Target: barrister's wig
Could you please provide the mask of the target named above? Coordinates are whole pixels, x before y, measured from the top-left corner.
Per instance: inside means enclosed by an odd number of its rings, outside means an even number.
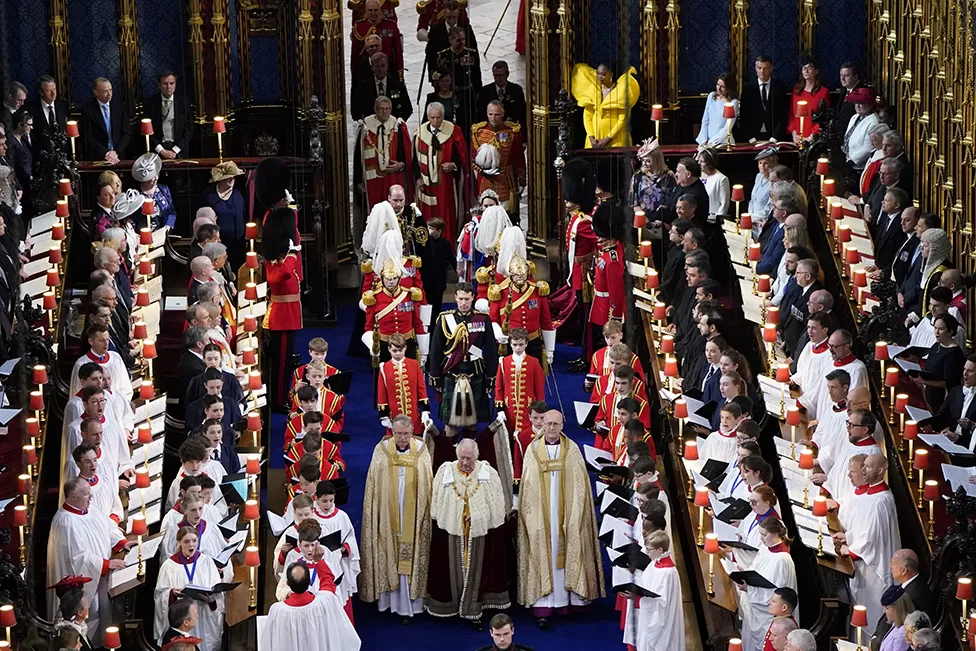
[[[255,169],[255,192],[258,200],[264,207],[270,207],[286,197],[290,178],[289,171],[287,164],[279,158],[268,158],[261,161]]]
[[[287,207],[280,207],[270,212],[265,221],[262,241],[264,260],[273,261],[285,256],[291,246],[299,244],[300,239],[296,231],[294,210]]]
[[[575,158],[566,162],[562,174],[562,191],[564,200],[579,205],[582,212],[591,213],[595,202],[596,185],[592,167],[585,159]]]
[[[595,234],[601,238],[618,240],[622,239],[624,231],[624,225],[626,222],[626,216],[625,209],[620,205],[614,201],[604,201],[597,209],[593,216],[592,227]]]

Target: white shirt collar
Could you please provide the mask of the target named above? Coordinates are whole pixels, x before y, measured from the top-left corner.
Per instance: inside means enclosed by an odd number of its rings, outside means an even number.
[[[916,574],[902,583],[901,582],[901,586],[903,589],[905,588],[920,575]]]
[[[102,102],[99,99],[98,103],[100,106],[100,110],[109,109],[110,109],[110,105],[111,104]]]

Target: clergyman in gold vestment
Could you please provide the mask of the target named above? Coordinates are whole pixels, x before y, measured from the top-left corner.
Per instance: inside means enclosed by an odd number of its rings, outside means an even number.
[[[431,529],[430,508],[432,481],[431,459],[427,446],[420,440],[413,437],[413,424],[410,417],[401,414],[393,419],[393,436],[385,439],[375,446],[367,476],[364,498],[359,596],[364,603],[378,601],[380,611],[389,610],[404,619],[422,612],[427,588]]]
[[[551,410],[545,416],[543,435],[532,442],[525,454],[519,497],[518,550],[518,602],[532,608],[540,627],[547,628],[550,614],[566,612],[572,606],[585,606],[592,600],[605,595],[602,563],[598,543],[596,521],[591,486],[582,455],[577,444],[562,433],[563,417],[559,411]]]

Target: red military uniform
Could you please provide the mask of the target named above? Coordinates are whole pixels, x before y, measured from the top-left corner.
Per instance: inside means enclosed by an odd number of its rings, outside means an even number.
[[[460,189],[461,197],[465,196],[465,176],[469,168],[468,153],[462,131],[457,125],[445,120],[436,134],[432,133],[429,121],[422,123],[415,133],[414,145],[417,159],[419,188],[416,200],[426,220],[439,216],[446,222],[444,238],[453,245],[460,227],[458,210],[457,193]],[[441,166],[447,163],[453,163],[457,169],[446,172]]]
[[[609,347],[603,347],[595,352],[591,358],[589,374],[602,378],[606,378],[612,385],[612,368],[610,364],[609,353]],[[644,374],[643,368],[641,362],[636,354],[632,354],[632,358],[629,365],[633,368],[635,374],[643,378]]]
[[[626,271],[624,260],[623,244],[614,242],[601,248],[600,254],[595,266],[594,283],[594,296],[590,313],[589,322],[594,326],[602,328],[610,318],[624,320],[626,305],[625,275]]]
[[[332,391],[332,390],[324,386],[319,389],[319,396],[318,403],[315,410],[321,412],[324,416],[322,427],[323,431],[336,432],[341,432],[344,424],[344,413],[343,413],[345,397]],[[290,411],[294,413],[300,412],[300,406],[297,394],[292,396]]]
[[[300,381],[305,382],[305,375],[307,364],[302,364],[294,371],[291,382],[291,389],[293,393],[296,385]],[[328,378],[339,373],[339,369],[325,362],[325,377]]]
[[[506,424],[510,432],[515,432],[530,426],[529,409],[532,403],[545,399],[544,373],[538,359],[525,353],[519,365],[512,354],[501,358],[495,381],[495,408],[504,411],[506,418]]]
[[[516,485],[520,482],[525,455],[532,441],[537,437],[542,435],[541,431],[535,431],[530,425],[521,430],[515,438],[513,456],[513,474]]]
[[[590,403],[598,404],[603,396],[614,393],[614,377],[612,373],[611,374],[599,377],[595,383],[591,394]],[[643,382],[640,377],[635,377],[633,381],[632,395],[647,402],[647,397],[646,390]]]
[[[518,288],[513,285],[510,278],[506,278],[500,284],[492,285],[488,291],[488,297],[492,322],[500,324],[505,335],[515,328],[524,328],[529,334],[530,340],[538,338],[543,330],[553,330],[548,298],[549,288],[548,283],[527,281],[524,287]]]
[[[617,420],[616,407],[619,396],[614,392],[602,396],[598,404],[599,406],[595,418],[595,422],[604,421],[609,429],[608,435],[597,434],[595,440],[594,447],[609,451],[616,456],[620,451],[619,446],[623,445],[623,453],[626,454],[626,447],[623,443],[623,424]],[[645,431],[650,429],[650,411],[647,400],[639,395],[632,392],[630,396],[638,401],[639,407],[636,417],[643,423]],[[653,446],[651,446],[652,455],[657,456]]]
[[[475,278],[477,289],[476,300],[484,299],[487,303],[488,297],[488,290],[493,284],[497,284],[503,281],[504,277],[496,271],[496,259],[494,255],[489,256],[485,255],[483,262],[483,266],[479,267],[475,274]]]
[[[380,416],[392,419],[402,414],[411,418],[414,426],[414,433],[419,434],[424,431],[420,416],[421,411],[430,411],[424,374],[417,360],[405,357],[399,364],[392,360],[380,364],[377,382],[377,406]]]
[[[397,333],[403,334],[407,340],[416,339],[416,334],[426,334],[417,304],[422,299],[422,293],[417,289],[406,290],[400,286],[392,293],[384,288],[378,291],[368,291],[363,294],[363,302],[367,309],[366,316],[365,331],[377,333],[380,341],[387,341],[390,335]],[[379,342],[373,342],[375,347]]]
[[[570,271],[568,282],[573,290],[581,292],[584,288],[584,280],[587,286],[591,286],[592,280],[590,274],[597,245],[597,239],[592,230],[592,216],[577,210],[571,214],[569,227],[566,234],[566,242]],[[583,295],[590,299],[585,291]]]
[[[357,133],[357,162],[360,167],[356,171],[356,181],[364,184],[369,208],[387,199],[391,186],[400,185],[409,193],[413,187],[413,175],[412,164],[413,156],[411,139],[405,123],[395,117],[390,117],[385,123],[381,123],[374,114],[365,117]],[[391,171],[396,163],[403,163],[404,169],[397,171]]]
[[[270,301],[264,321],[265,328],[272,330],[302,330],[302,310],[300,292],[301,273],[297,255],[293,253],[289,253],[282,262],[274,261],[267,261],[265,265],[265,271],[270,297]]]
[[[396,10],[399,6],[399,0],[379,0],[380,4],[380,12],[384,20],[390,21],[394,23],[398,22]],[[352,23],[365,19],[365,4],[364,0],[348,0],[347,7],[352,11]]]
[[[321,453],[319,457],[321,473],[319,479],[330,481],[338,478],[347,466],[341,456],[341,450],[337,444],[323,438]],[[292,443],[291,448],[286,452],[285,457],[287,463],[286,470],[286,480],[298,483],[300,467],[300,461],[306,454],[303,442]]]
[[[289,420],[286,426],[284,441],[284,452],[286,455],[293,442],[301,441],[304,437],[304,413],[300,412]],[[322,428],[322,432],[337,434],[342,432],[340,422],[327,417],[323,419]]]
[[[482,174],[480,168],[473,166],[478,181],[475,194],[479,195],[487,189],[493,189],[498,195],[500,204],[510,213],[518,211],[518,188],[526,183],[526,163],[519,123],[505,121],[496,129],[485,120],[472,126],[472,161],[482,144],[490,144],[496,147],[500,153],[501,161],[498,168],[501,173],[496,175]]]
[[[405,289],[411,290],[415,288],[421,292],[421,297],[418,302],[426,304],[422,279],[419,269],[422,262],[418,256],[403,256],[403,265],[405,273],[400,279],[400,286]],[[362,290],[364,294],[368,291],[378,292],[382,290],[382,283],[379,273],[373,269],[372,260],[368,259],[361,264],[361,269],[364,278]]]
[[[386,19],[380,20],[376,25],[364,19],[354,23],[351,35],[352,46],[351,55],[351,70],[369,69],[365,47],[365,39],[372,34],[378,34],[382,40],[381,51],[388,56],[390,71],[397,70],[401,82],[403,78],[403,52],[402,37],[396,22]]]
[[[418,13],[418,19],[417,30],[428,30],[430,26],[442,24],[444,20],[444,8],[445,2],[442,0],[421,0],[416,3],[416,9]],[[458,25],[463,25],[468,23],[466,11],[467,0],[458,0],[457,4],[460,9],[458,20]]]

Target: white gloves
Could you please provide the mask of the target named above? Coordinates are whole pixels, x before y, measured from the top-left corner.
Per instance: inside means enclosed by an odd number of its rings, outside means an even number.
[[[554,355],[553,351],[547,350],[545,352],[547,361],[550,366],[552,364],[554,359]]]
[[[295,245],[293,241],[289,239],[289,252],[300,252],[301,250],[301,246],[299,245]]]
[[[429,412],[425,411],[422,411],[420,417],[426,428],[432,424],[432,419]]]
[[[361,338],[362,342],[366,346],[368,350],[372,351],[373,343],[373,334],[370,330],[369,332],[364,332]]]

